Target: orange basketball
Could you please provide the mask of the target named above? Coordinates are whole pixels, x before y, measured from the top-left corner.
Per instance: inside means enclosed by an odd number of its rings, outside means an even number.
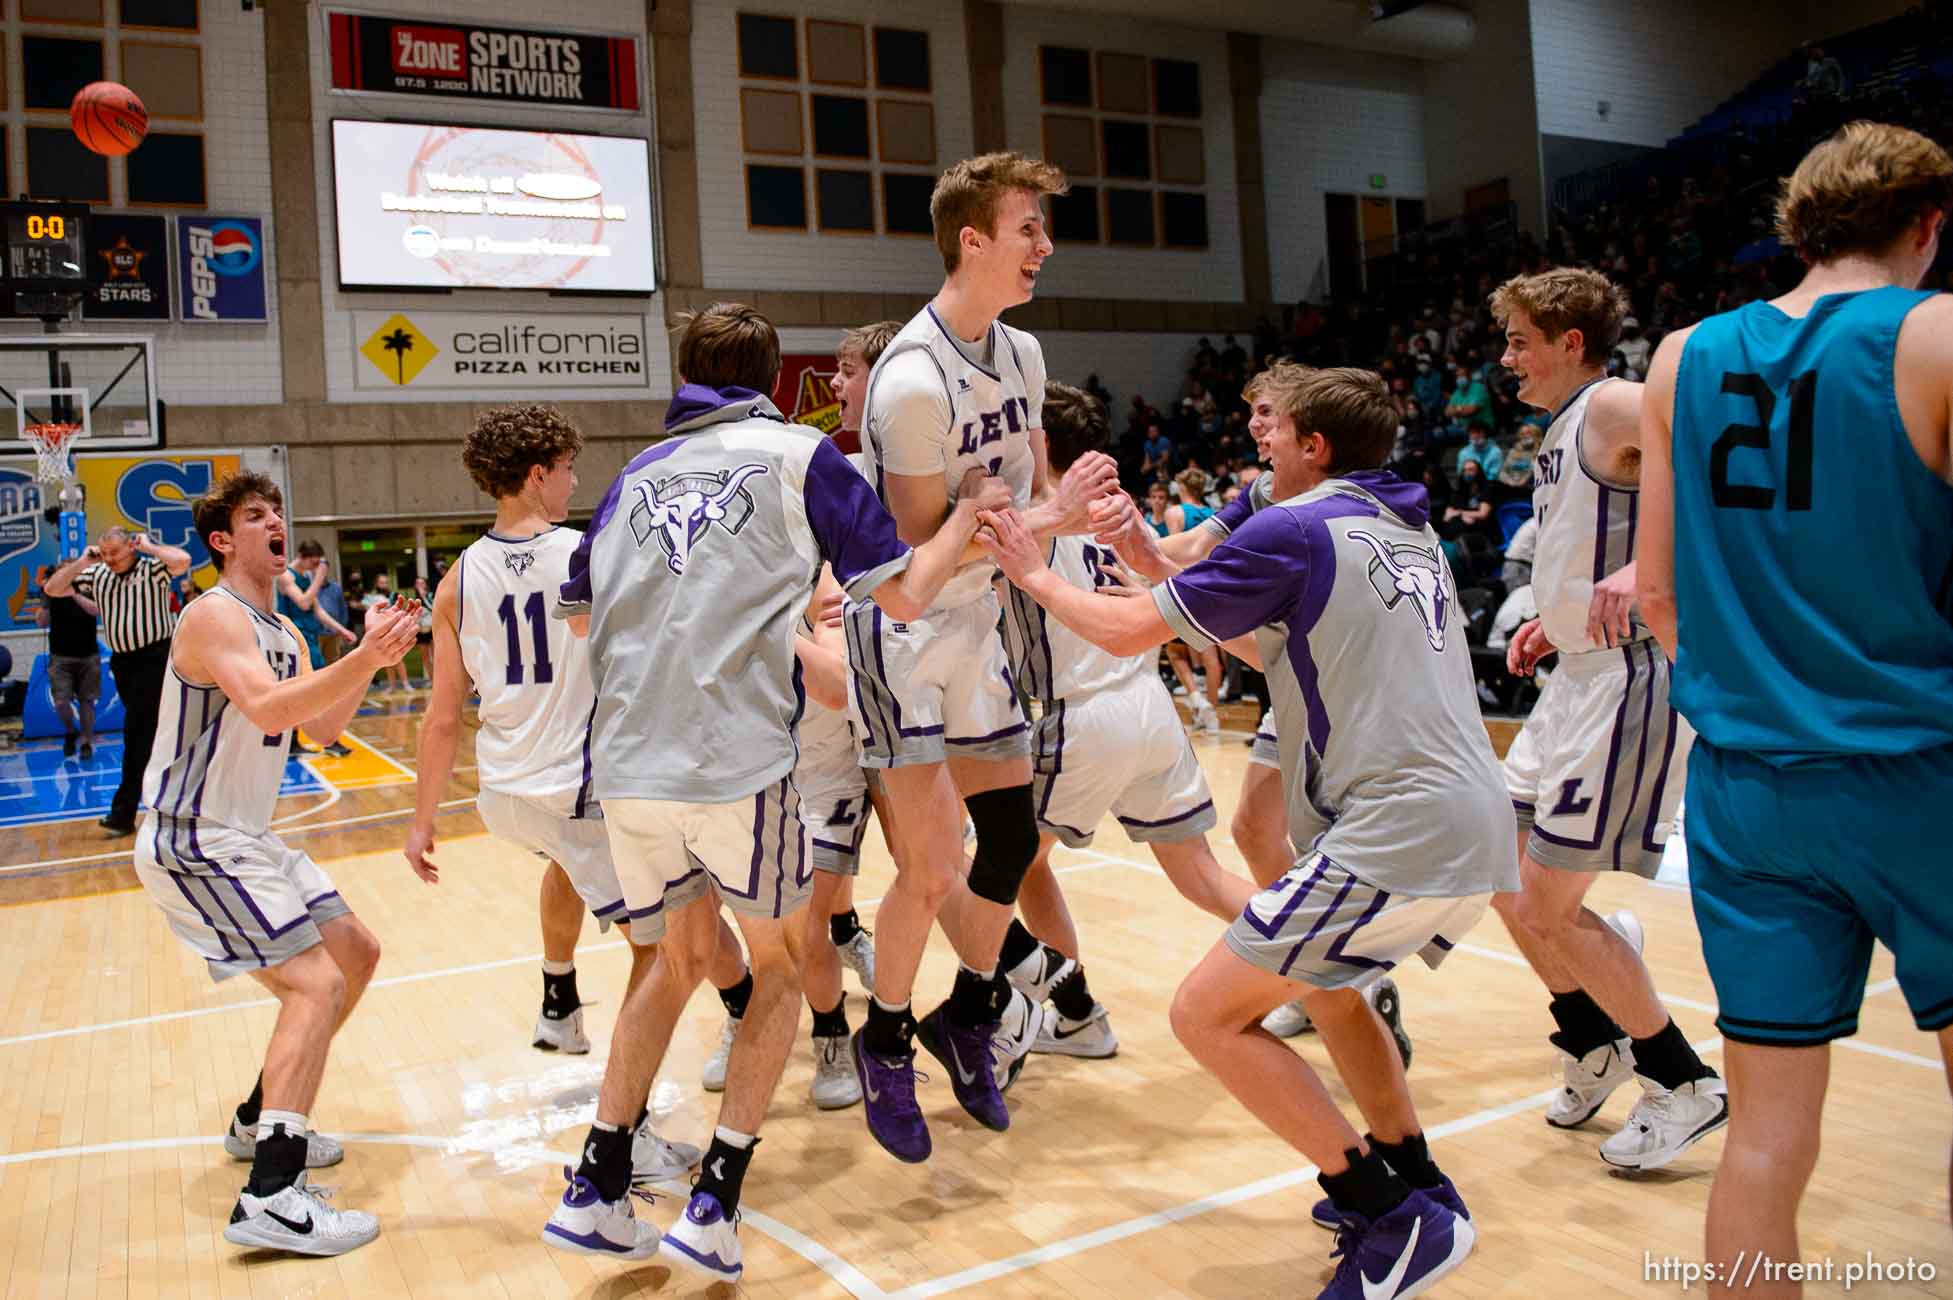
[[[71,121],[74,132],[86,148],[101,155],[118,156],[127,154],[140,145],[148,130],[148,114],[140,98],[126,86],[111,81],[98,81],[84,86],[75,96],[71,104]]]

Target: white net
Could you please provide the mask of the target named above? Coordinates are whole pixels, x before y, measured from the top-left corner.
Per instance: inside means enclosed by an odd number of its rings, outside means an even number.
[[[34,447],[37,462],[36,479],[44,483],[62,483],[73,477],[71,450],[74,440],[83,431],[79,423],[54,422],[29,424],[25,427],[24,434]]]

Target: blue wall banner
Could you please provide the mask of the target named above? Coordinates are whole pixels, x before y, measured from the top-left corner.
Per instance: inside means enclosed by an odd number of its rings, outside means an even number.
[[[179,319],[186,321],[221,322],[262,322],[267,320],[267,274],[263,220],[256,217],[180,216],[176,218]]]

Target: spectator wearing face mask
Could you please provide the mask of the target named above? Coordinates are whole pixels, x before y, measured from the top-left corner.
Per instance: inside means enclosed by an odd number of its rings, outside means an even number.
[[[1503,463],[1503,454],[1498,444],[1492,441],[1487,427],[1475,424],[1470,427],[1468,444],[1459,452],[1459,471],[1462,475],[1465,463],[1475,463],[1487,481],[1498,478]]]

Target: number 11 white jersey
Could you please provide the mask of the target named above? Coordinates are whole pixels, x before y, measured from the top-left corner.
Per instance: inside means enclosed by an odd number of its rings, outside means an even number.
[[[546,802],[573,800],[580,814],[589,777],[588,729],[595,697],[586,642],[552,614],[573,553],[582,539],[580,530],[559,526],[531,538],[513,539],[489,532],[466,548],[459,559],[459,638],[464,664],[479,694],[480,730],[476,739],[479,786]]]

